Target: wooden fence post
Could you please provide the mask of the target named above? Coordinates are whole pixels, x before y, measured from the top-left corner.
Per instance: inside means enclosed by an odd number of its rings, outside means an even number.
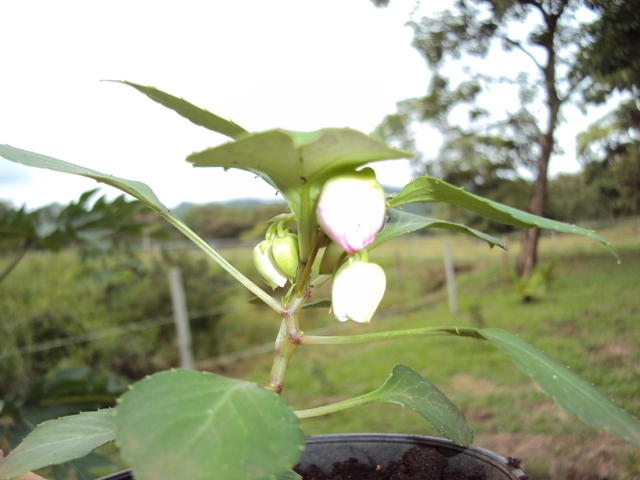
[[[171,297],[174,318],[180,355],[180,364],[181,368],[190,369],[194,369],[194,362],[192,348],[192,344],[188,313],[180,268],[178,267],[171,267],[168,273]]]

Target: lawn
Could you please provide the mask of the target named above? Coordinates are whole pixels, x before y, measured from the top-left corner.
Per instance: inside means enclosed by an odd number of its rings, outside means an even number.
[[[587,426],[564,413],[549,399],[499,351],[486,342],[464,338],[446,337],[351,346],[347,348],[322,346],[298,348],[292,359],[283,396],[297,408],[317,406],[374,390],[383,383],[394,365],[400,363],[407,365],[441,388],[464,412],[476,435],[475,443],[508,456],[523,458],[523,469],[534,479],[583,478],[640,479],[640,451],[621,440]],[[342,334],[443,325],[502,328],[519,335],[588,380],[633,415],[640,417],[640,251],[636,246],[620,245],[621,266],[604,249],[576,248],[577,254],[568,249],[543,249],[541,264],[556,258],[555,277],[547,292],[528,303],[520,303],[511,289],[505,287],[500,266],[500,252],[467,266],[457,280],[461,312],[454,316],[449,313],[447,299],[443,291],[420,290],[422,283],[431,284],[428,276],[442,277],[435,259],[411,260],[411,281],[405,281],[404,290],[412,292],[409,296],[399,290],[393,278],[393,254],[388,257],[391,289],[383,307],[368,327],[352,323]],[[301,421],[306,434],[351,432],[395,432],[430,435],[437,434],[421,417],[411,410],[388,404],[361,407],[327,416]],[[246,360],[224,369],[229,373],[264,384],[271,366],[267,355]],[[409,298],[425,294],[423,304],[416,308]]]

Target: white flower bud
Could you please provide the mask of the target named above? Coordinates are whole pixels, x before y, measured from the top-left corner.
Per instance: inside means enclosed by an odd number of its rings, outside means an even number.
[[[362,170],[341,175],[332,178],[326,182],[322,189],[316,211],[319,224],[327,235],[344,250],[351,253],[361,250],[374,241],[376,235],[383,227],[385,218],[386,206],[384,191],[378,183],[372,169],[366,168]]]
[[[256,268],[265,281],[275,290],[276,287],[283,287],[287,281],[287,277],[285,273],[281,271],[271,256],[270,251],[271,248],[270,241],[264,240],[254,248],[253,255],[254,264]]]
[[[336,272],[332,287],[332,309],[335,317],[341,321],[352,320],[363,323],[369,323],[383,297],[386,286],[386,280],[384,270],[378,265],[364,262],[354,259],[350,259]]]

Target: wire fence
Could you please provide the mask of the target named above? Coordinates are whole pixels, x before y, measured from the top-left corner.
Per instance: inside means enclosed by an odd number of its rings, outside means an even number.
[[[380,248],[382,255],[392,256],[397,259],[399,255],[412,258],[442,260],[443,245],[451,245],[456,261],[478,260],[487,256],[486,245],[483,241],[461,235],[440,235],[424,236],[410,235],[391,240]],[[174,322],[174,315],[169,315],[156,318],[137,321],[128,324],[110,327],[73,336],[36,343],[0,353],[0,360],[103,339],[167,325]],[[607,228],[622,227],[628,230],[623,236],[628,241],[640,241],[640,217],[631,217],[623,219],[607,219],[585,223],[578,226],[597,230]],[[228,363],[252,356],[272,351],[274,342],[269,342],[212,358],[203,361],[218,364]],[[565,251],[576,252],[576,240],[564,241],[571,236],[557,234],[553,232],[545,232],[540,245],[541,249],[558,253]],[[430,294],[416,299],[412,302],[394,306],[378,312],[376,318],[386,318],[402,314],[432,302],[442,294]],[[217,250],[234,249],[241,255],[246,254],[246,250],[254,248],[256,242],[240,239],[216,239],[206,242]],[[152,250],[189,250],[197,248],[191,241],[172,241],[147,243],[146,247]],[[188,312],[189,321],[216,315],[220,315],[233,312],[233,308],[214,308]],[[324,335],[336,333],[352,326],[340,323],[308,333],[316,335]],[[508,240],[510,244],[518,243],[517,235],[510,235]],[[593,244],[585,242],[586,248],[594,248]]]
[[[147,319],[123,325],[97,330],[74,336],[55,339],[26,346],[17,349],[4,352],[0,355],[0,360],[6,358],[30,354],[44,351],[93,341],[109,337],[121,335],[170,324],[174,322],[174,315],[168,315],[152,319]],[[189,320],[195,320],[215,315],[219,315],[231,312],[233,309],[214,308],[216,309],[200,310],[189,313]]]
[[[26,355],[53,349],[90,342],[110,337],[127,334],[147,329],[155,328],[173,323],[175,318],[171,315],[151,319],[147,319],[120,326],[106,328],[70,337],[60,338],[34,344],[3,352],[0,356],[0,360],[12,357]],[[243,349],[204,360],[200,362],[219,364],[229,363],[249,357],[273,351],[274,345],[273,341]],[[434,302],[441,294],[430,294],[398,305],[385,308],[376,314],[377,319],[384,319],[400,315]],[[230,313],[235,309],[216,308],[189,312],[189,320],[191,321],[215,315]],[[330,335],[354,327],[347,323],[339,323],[308,332],[312,335]]]

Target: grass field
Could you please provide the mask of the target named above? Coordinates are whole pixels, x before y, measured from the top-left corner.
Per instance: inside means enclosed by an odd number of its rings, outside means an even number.
[[[640,240],[636,221],[599,231],[612,242],[623,260],[620,266],[603,246],[586,239],[562,235],[541,239],[540,264],[556,261],[553,280],[547,292],[525,304],[519,302],[506,277],[505,264],[512,268],[518,248],[516,238],[509,239],[509,255],[466,236],[406,236],[377,248],[371,258],[387,270],[388,292],[371,325],[339,324],[323,309],[306,311],[301,321],[302,329],[343,328],[337,335],[442,325],[502,328],[516,334],[572,368],[636,417],[640,417]],[[283,395],[296,409],[317,406],[374,390],[384,382],[397,362],[412,368],[442,389],[464,412],[476,435],[475,443],[508,456],[523,458],[523,469],[534,479],[640,479],[640,450],[564,414],[498,351],[486,342],[463,338],[435,338],[342,347],[299,347],[291,362]],[[110,313],[104,305],[92,305],[101,298],[91,284],[82,280],[82,266],[74,255],[41,255],[26,259],[0,289],[0,316],[5,333],[1,348],[8,348],[10,322],[52,309],[66,311],[64,318],[82,319],[84,329],[104,327]],[[433,435],[437,434],[416,412],[393,405],[371,405],[301,422],[306,434],[350,432],[394,432]],[[219,353],[226,353],[274,339],[280,321],[266,309],[246,304],[249,296],[232,290],[230,312],[217,320],[217,335],[229,332]],[[261,354],[223,364],[200,353],[198,367],[266,384],[271,364],[270,354]],[[449,313],[442,264],[443,245],[450,245],[456,265],[460,312],[454,316]],[[234,248],[221,253],[257,281],[246,256],[248,249]],[[149,331],[125,335],[131,347],[151,339]],[[89,348],[98,349],[101,341],[112,349],[121,336],[92,343]],[[176,351],[155,353],[165,362],[175,362]],[[29,356],[11,358],[12,365],[29,366]],[[173,334],[171,325],[164,327],[164,336]],[[145,313],[135,310],[131,322]],[[317,297],[328,297],[327,286]]]
[[[472,251],[477,245],[465,246],[466,239],[451,243],[456,260],[468,270],[457,279],[461,312],[454,317],[448,311],[448,301],[442,289],[429,293],[441,279],[440,258],[443,240],[410,239],[404,245],[391,243],[377,260],[387,264],[391,289],[378,316],[368,327],[353,323],[342,334],[443,325],[503,328],[522,337],[583,376],[633,415],[640,416],[640,252],[633,224],[624,232],[608,232],[622,259],[621,266],[602,248],[572,237],[547,238],[541,248],[541,263],[556,259],[555,278],[547,293],[530,303],[520,303],[511,289],[504,287],[501,252]],[[563,413],[501,353],[485,342],[461,338],[433,338],[429,339],[351,346],[347,348],[320,346],[298,348],[290,364],[283,396],[297,408],[317,406],[374,390],[385,381],[394,364],[401,363],[411,367],[441,388],[463,410],[476,434],[475,443],[508,456],[522,458],[525,471],[534,479],[640,479],[640,450],[604,432],[600,432]],[[366,406],[302,422],[306,434],[353,432],[396,432],[432,435],[437,434],[416,412],[388,404]],[[264,384],[271,364],[267,354],[225,366],[224,372]],[[397,268],[410,274],[400,290],[394,275]],[[412,307],[410,299],[419,295],[425,299],[421,307]],[[440,278],[436,283],[429,279],[430,275]]]

